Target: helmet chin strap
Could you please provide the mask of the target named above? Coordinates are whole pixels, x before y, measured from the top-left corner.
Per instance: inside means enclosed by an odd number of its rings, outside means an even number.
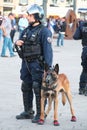
[[[34,24],[39,22],[40,24],[40,21],[36,20],[33,22],[29,23],[32,27]]]

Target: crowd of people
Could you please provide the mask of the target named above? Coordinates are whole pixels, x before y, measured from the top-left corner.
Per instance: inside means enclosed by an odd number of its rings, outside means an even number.
[[[13,47],[14,37],[16,30],[20,31],[19,32],[19,38],[14,44],[19,56],[22,60],[22,63],[20,73],[20,77],[22,81],[21,87],[23,98],[24,111],[18,115],[17,114],[16,119],[32,119],[32,123],[40,123],[41,105],[40,106],[41,92],[41,86],[42,78],[44,70],[44,63],[47,63],[51,68],[52,66],[53,55],[52,44],[52,40],[54,32],[58,33],[57,42],[57,46],[63,46],[64,44],[64,39],[66,27],[66,24],[65,17],[56,20],[52,19],[51,18],[47,19],[47,24],[48,25],[44,26],[42,21],[44,17],[44,13],[43,9],[39,6],[35,4],[34,4],[27,9],[27,18],[25,14],[21,15],[23,16],[19,19],[18,24],[17,24],[14,13],[10,13],[9,12],[8,17],[2,17],[1,13],[0,15],[0,39],[2,35],[3,37],[3,44],[1,53],[1,57],[6,57],[6,52],[7,48],[9,49],[10,57],[14,57]],[[75,40],[82,39],[82,42],[83,50],[81,58],[82,58],[82,62],[81,64],[83,68],[82,73],[80,77],[79,92],[79,94],[83,94],[87,97],[87,21],[80,23],[73,37]],[[34,117],[33,102],[33,93],[34,95],[35,93],[36,103],[36,114]],[[34,93],[33,92],[34,89]]]
[[[65,17],[55,19],[51,17],[47,19],[47,25],[48,29],[50,29],[52,33],[53,36],[55,32],[57,35],[57,46],[60,47],[58,46],[63,46],[64,44],[64,40],[66,28],[66,21]]]

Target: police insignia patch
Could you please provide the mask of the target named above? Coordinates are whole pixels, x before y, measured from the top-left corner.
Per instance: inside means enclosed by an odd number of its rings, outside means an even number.
[[[52,43],[52,38],[50,37],[48,37],[47,40],[49,43]]]

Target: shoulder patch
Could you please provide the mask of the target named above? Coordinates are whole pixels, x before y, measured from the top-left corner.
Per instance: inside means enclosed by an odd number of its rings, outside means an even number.
[[[47,37],[47,41],[50,43],[52,43],[52,37]]]

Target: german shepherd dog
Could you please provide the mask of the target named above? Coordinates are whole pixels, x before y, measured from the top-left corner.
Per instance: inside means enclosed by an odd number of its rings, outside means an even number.
[[[71,121],[75,122],[76,120],[76,118],[74,112],[72,101],[72,97],[70,89],[69,81],[66,76],[65,74],[58,74],[59,72],[59,65],[57,64],[56,63],[55,67],[51,68],[50,69],[46,63],[44,70],[44,73],[42,81],[41,96],[41,112],[40,119],[38,123],[38,124],[42,125],[44,124],[44,120],[47,116],[49,112],[51,109],[52,101],[54,101],[54,120],[53,124],[56,126],[60,125],[59,124],[58,119],[58,95],[60,91],[62,95],[62,104],[65,105],[66,101],[66,96],[68,100],[70,105],[70,109],[72,117],[71,116]],[[48,107],[46,113],[44,110],[45,100],[48,99],[47,102],[48,100]]]

